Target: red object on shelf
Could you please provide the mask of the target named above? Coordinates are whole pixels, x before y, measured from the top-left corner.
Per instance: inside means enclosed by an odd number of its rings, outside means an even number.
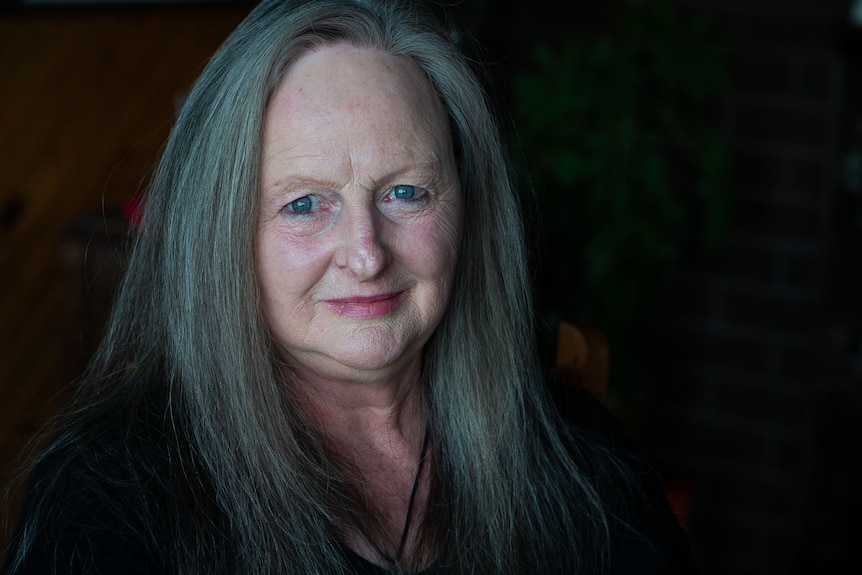
[[[663,484],[665,495],[679,523],[683,528],[688,529],[689,512],[693,489],[691,485],[687,483],[679,481],[664,481]]]
[[[143,211],[145,204],[145,199],[141,197],[132,198],[123,203],[122,208],[122,213],[125,218],[133,228],[138,229],[140,228],[143,218]]]

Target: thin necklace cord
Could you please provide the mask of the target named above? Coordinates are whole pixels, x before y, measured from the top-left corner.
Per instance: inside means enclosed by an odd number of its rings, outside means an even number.
[[[424,434],[422,448],[408,504],[408,507],[398,549],[394,558],[386,554],[382,550],[365,531],[356,517],[352,513],[350,514],[356,526],[363,537],[383,560],[390,564],[398,575],[403,575],[407,572],[401,567],[401,561],[405,549],[413,514],[413,510],[423,468],[427,453],[429,442],[429,431],[427,425]]]
[[[405,547],[410,527],[415,498],[417,493],[421,475],[425,460],[429,441],[429,434],[426,426],[423,440],[423,444],[418,465],[409,500],[407,512],[403,529],[401,539],[395,559],[395,564],[399,566]]]

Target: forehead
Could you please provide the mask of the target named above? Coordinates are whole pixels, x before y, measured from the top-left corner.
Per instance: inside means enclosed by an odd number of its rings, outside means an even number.
[[[332,44],[324,44],[312,48],[298,57],[286,69],[280,84],[296,84],[311,80],[324,86],[348,82],[359,87],[368,87],[393,88],[399,80],[425,88],[426,80],[422,71],[409,57],[394,54],[371,47],[358,46],[345,41],[339,41]],[[337,70],[338,74],[330,73]]]
[[[438,96],[425,75],[411,59],[370,48],[357,47],[343,42],[314,49],[297,59],[287,70],[269,104],[265,125],[267,142],[272,143],[284,137],[296,144],[333,137],[349,137],[351,141],[361,143],[384,132],[391,142],[420,139],[428,144],[449,142],[448,117]]]

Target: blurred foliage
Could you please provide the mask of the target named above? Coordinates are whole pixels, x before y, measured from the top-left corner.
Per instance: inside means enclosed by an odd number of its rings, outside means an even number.
[[[535,201],[542,234],[539,263],[541,306],[560,317],[601,326],[610,335],[614,366],[620,373],[612,374],[611,387],[630,386],[649,377],[647,363],[656,350],[649,345],[650,314],[655,309],[675,267],[685,252],[705,253],[719,248],[728,228],[729,152],[715,112],[726,84],[725,47],[712,33],[706,16],[683,17],[667,0],[627,0],[621,4],[618,24],[613,31],[569,39],[557,45],[541,44],[534,47],[532,63],[515,75],[512,88],[514,118],[527,178],[525,201]]]

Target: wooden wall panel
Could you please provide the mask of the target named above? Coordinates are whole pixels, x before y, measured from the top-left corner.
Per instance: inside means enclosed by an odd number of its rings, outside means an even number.
[[[0,13],[0,483],[5,486],[23,442],[39,424],[55,410],[64,384],[64,330],[70,301],[77,301],[62,284],[60,239],[78,215],[111,211],[142,189],[173,121],[175,100],[189,88],[208,57],[248,11],[248,4],[211,6],[45,9]]]

